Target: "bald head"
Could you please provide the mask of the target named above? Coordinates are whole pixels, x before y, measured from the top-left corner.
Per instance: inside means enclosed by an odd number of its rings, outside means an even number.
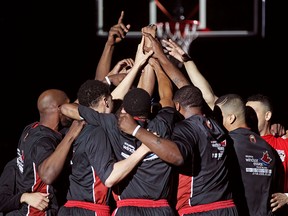
[[[58,107],[65,103],[69,103],[70,101],[68,97],[64,91],[57,89],[49,89],[40,94],[39,98],[38,96],[37,107],[40,113],[44,113],[47,112],[55,110],[53,109],[58,109]]]

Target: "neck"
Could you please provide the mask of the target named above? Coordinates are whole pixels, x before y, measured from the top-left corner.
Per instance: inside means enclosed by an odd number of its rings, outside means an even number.
[[[184,117],[186,119],[194,115],[203,115],[201,108],[197,107],[190,107],[186,108],[182,108],[182,112],[181,113]]]

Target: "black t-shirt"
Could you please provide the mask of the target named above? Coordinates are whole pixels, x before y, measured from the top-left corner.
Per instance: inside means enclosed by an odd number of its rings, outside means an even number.
[[[266,141],[257,134],[246,128],[239,128],[230,132],[229,133],[234,142],[234,146],[239,168],[240,168],[241,176],[236,174],[232,175],[234,177],[233,182],[233,195],[239,210],[240,215],[267,215],[271,214],[270,201],[272,193],[279,192],[281,189],[281,179],[277,179],[281,176],[279,170],[282,166],[277,153]],[[234,173],[238,171],[235,166],[234,168]]]
[[[227,135],[217,123],[212,119],[207,118],[201,115],[194,115],[179,122],[175,127],[173,132],[172,139],[177,145],[185,161],[183,166],[179,167],[179,178],[177,210],[187,207],[230,199],[232,198],[232,193],[229,187],[228,162],[227,149],[231,144],[227,138]]]
[[[16,184],[16,193],[32,192],[36,192],[49,193],[52,198],[50,201],[51,205],[51,210],[53,211],[58,208],[57,195],[53,185],[48,185],[43,182],[39,176],[38,171],[38,166],[49,156],[54,152],[57,146],[60,142],[62,138],[62,134],[47,127],[38,124],[38,121],[29,125],[24,129],[19,141],[17,151],[17,161]],[[35,211],[40,213],[40,211],[25,204],[21,208],[20,212],[24,213],[29,211],[31,213]]]
[[[137,198],[158,200],[159,199],[167,199],[169,198],[172,167],[163,161],[155,154],[151,152],[134,170],[114,188],[114,195],[116,200],[119,199]],[[116,114],[107,114],[99,113],[90,108],[79,105],[79,114],[90,124],[98,125],[99,124],[104,128],[108,135],[112,145],[112,147],[118,161],[122,160],[130,156],[142,143],[134,137],[122,132],[118,127]],[[167,138],[170,137],[173,128],[175,109],[171,108],[162,108],[155,118],[146,122],[138,121],[139,124],[151,131],[156,132],[159,136]]]
[[[73,142],[73,152],[72,157],[70,162],[71,166],[71,173],[69,177],[69,184],[70,184],[67,196],[67,200],[76,200],[89,202],[93,203],[106,205],[108,194],[108,188],[104,184],[104,183],[111,173],[113,169],[113,166],[116,161],[113,153],[111,147],[111,145],[103,128],[98,125],[95,126],[87,124],[82,130],[79,135],[77,139]]]

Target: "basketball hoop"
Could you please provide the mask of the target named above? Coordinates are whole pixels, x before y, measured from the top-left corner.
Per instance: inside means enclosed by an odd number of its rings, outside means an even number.
[[[166,40],[171,39],[179,45],[180,45],[185,52],[188,53],[189,48],[192,41],[196,39],[198,36],[197,30],[199,25],[199,21],[195,20],[185,20],[181,21],[177,21],[161,22],[156,23],[157,27],[157,37],[161,39],[165,39]]]

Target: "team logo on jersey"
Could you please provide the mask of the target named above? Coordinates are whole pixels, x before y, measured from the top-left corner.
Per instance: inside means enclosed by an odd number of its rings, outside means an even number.
[[[246,172],[252,174],[250,175],[265,176],[271,176],[272,174],[272,169],[268,166],[272,160],[272,159],[269,155],[268,151],[265,152],[264,151],[262,157],[254,157],[254,155],[245,155],[246,166],[245,170]]]
[[[212,129],[212,125],[210,121],[208,119],[206,122],[206,126],[210,129]]]
[[[272,162],[272,159],[269,155],[268,151],[264,152],[263,151],[263,155],[261,159],[262,162],[267,165],[270,164],[271,160]]]
[[[250,142],[255,143],[256,143],[256,139],[254,135],[250,135],[249,138]]]
[[[227,144],[226,139],[222,141],[221,140],[220,144],[222,147],[226,147]]]

